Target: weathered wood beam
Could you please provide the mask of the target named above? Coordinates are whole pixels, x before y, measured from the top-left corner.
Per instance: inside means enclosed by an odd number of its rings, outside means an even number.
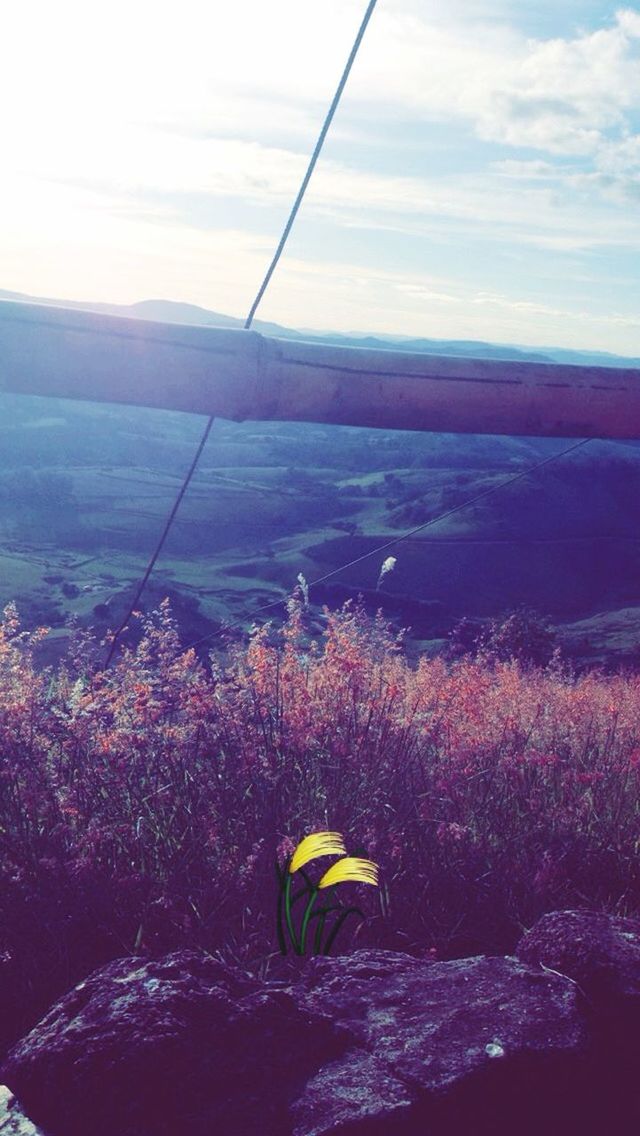
[[[267,337],[257,332],[160,323],[27,303],[1,302],[0,307],[0,390],[15,393],[131,404],[239,420],[284,420],[427,431],[573,437],[640,439],[640,370],[452,357],[337,346]]]

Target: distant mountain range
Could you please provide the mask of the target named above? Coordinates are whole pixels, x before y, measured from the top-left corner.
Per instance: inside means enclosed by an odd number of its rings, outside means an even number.
[[[253,325],[256,330],[272,336],[351,346],[387,349],[394,347],[410,352],[480,358],[508,359],[615,367],[640,367],[640,357],[627,357],[605,352],[576,350],[552,347],[536,349],[521,345],[500,345],[474,340],[445,340],[379,334],[320,332],[313,330],[296,330],[268,321],[255,320]],[[241,328],[244,323],[242,319],[215,312],[194,304],[158,299],[144,300],[131,305],[124,305],[61,300],[32,296],[0,289],[0,299],[65,307],[169,323],[232,328]]]

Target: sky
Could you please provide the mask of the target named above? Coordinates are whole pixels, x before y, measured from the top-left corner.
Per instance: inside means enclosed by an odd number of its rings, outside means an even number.
[[[298,220],[257,316],[301,329],[334,330],[640,353],[640,5],[622,6],[592,0],[379,0]],[[246,316],[282,228],[366,5],[364,0],[109,0],[22,0],[3,9],[0,69],[2,172],[0,178],[0,289],[60,299],[130,304],[151,297],[193,303],[239,318]]]

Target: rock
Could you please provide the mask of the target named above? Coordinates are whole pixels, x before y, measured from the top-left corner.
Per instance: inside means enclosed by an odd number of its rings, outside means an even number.
[[[546,1117],[563,1118],[563,1132],[571,1131],[571,1117],[583,1088],[579,1069],[586,1038],[574,988],[567,980],[535,971],[512,958],[474,958],[434,964],[405,955],[382,951],[360,951],[351,956],[311,960],[295,994],[301,1006],[318,1015],[325,1015],[353,1038],[356,1049],[319,1071],[294,1104],[295,1136],[327,1136],[334,1133],[450,1133],[464,1130],[468,1133],[538,1133]]]
[[[41,1129],[37,1128],[23,1112],[18,1102],[7,1087],[0,1085],[0,1136],[44,1136]]]
[[[340,1061],[325,1066],[309,1081],[301,1098],[292,1104],[293,1136],[319,1136],[326,1133],[342,1133],[355,1125],[355,1131],[368,1134],[380,1130],[381,1134],[397,1130],[393,1126],[396,1121],[400,1124],[399,1131],[408,1132],[407,1121],[415,1101],[415,1093],[398,1078],[394,1076],[383,1062],[365,1051],[353,1051]]]
[[[517,1118],[520,1133],[533,1133],[552,1107],[557,1119],[560,1088],[569,1110],[576,1107],[571,1087],[584,1038],[572,982],[535,971],[512,959],[473,959],[434,964],[389,951],[361,951],[351,956],[312,960],[290,987],[264,984],[197,952],[181,952],[159,961],[120,960],[95,973],[60,1002],[10,1055],[3,1074],[32,1117],[55,1136],[108,1136],[173,1136],[187,1125],[191,1136],[223,1130],[231,1136],[252,1132],[322,1136],[332,1133],[417,1132],[450,1132],[452,1124],[474,1125],[473,1132],[506,1132]]]
[[[565,975],[577,983],[591,1007],[601,1014],[627,1017],[640,1031],[640,921],[587,911],[565,911],[546,914],[525,934],[517,948],[517,957],[525,963],[542,966]]]
[[[635,1072],[637,1043],[629,1044],[627,1066],[615,1046],[607,1044],[575,977],[541,967],[543,957],[567,965],[571,935],[583,935],[577,959],[597,958],[608,977],[602,989],[630,999],[634,992],[636,933],[623,919],[576,923],[576,913],[565,913],[532,931],[520,947],[530,958],[477,957],[440,963],[384,950],[362,950],[346,956],[301,961],[282,982],[264,982],[198,951],[182,951],[158,960],[121,959],[97,971],[58,1003],[10,1054],[0,1073],[30,1117],[52,1136],[208,1136],[221,1131],[227,1136],[445,1136],[541,1136],[598,1136],[607,1129],[619,1136],[638,1136],[640,1114]]]
[[[263,984],[200,952],[182,951],[159,960],[121,959],[99,970],[64,997],[9,1055],[2,1072],[30,1117],[55,1136],[167,1136],[188,1130],[189,1136],[211,1136],[211,1132],[280,1134],[286,1131],[288,1096],[299,1091],[323,1062],[339,1054],[344,1047],[328,1020],[313,1020],[281,986]]]
[[[607,1100],[610,1105],[602,1127],[616,1133],[631,1131],[640,1132],[640,1087],[637,1073],[640,1031],[640,921],[596,912],[571,910],[546,914],[523,937],[517,949],[517,956],[524,962],[563,974],[576,983],[590,1035],[590,1059],[593,1081],[598,1087],[600,1101]]]

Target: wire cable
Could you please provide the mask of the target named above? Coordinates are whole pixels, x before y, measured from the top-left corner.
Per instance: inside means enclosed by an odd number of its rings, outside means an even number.
[[[244,323],[244,330],[249,330],[282,254],[303,200],[342,95],[376,4],[378,0],[369,0],[367,7],[354,41],[333,98],[326,114],[314,149],[274,254],[254,299]],[[208,419],[193,460],[185,476],[164,528],[139,584],[134,598],[121,624],[113,636],[105,663],[106,669],[111,663],[119,640],[135,610],[161,552],[181,503],[188,489],[209,436],[214,422],[214,416]]]
[[[306,171],[277,248],[253,303],[245,323],[245,330],[250,327],[257,309],[262,299],[283,251],[312,176],[329,129],[333,119],[371,17],[376,6],[377,0],[370,0],[350,52],[331,104],[327,113]]]
[[[593,439],[587,438],[579,441],[527,468],[495,485],[491,486],[429,520],[408,530],[400,536],[387,541],[367,552],[344,563],[320,577],[307,583],[309,590],[346,570],[386,551],[400,544],[420,532],[425,530],[458,513],[481,500],[485,499],[587,445]],[[208,641],[243,625],[244,620],[237,620],[188,644],[185,650],[193,649]],[[259,607],[252,614],[252,618],[281,606],[286,597],[286,592],[282,597]]]
[[[117,643],[135,610],[153,570],[173,523],[181,503],[185,495],[209,436],[214,420],[212,416],[208,421],[189,469],[183,481],[167,519],[163,530],[152,555],[148,562],[145,572],[138,586],[134,597],[124,618],[113,636],[105,663],[105,668],[108,668],[114,655]]]

